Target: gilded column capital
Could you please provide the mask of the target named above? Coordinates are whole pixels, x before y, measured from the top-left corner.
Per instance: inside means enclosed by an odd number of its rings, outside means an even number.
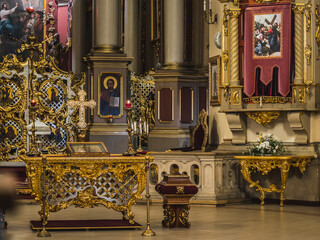
[[[303,4],[297,4],[299,3],[295,4],[292,8],[292,10],[293,10],[295,14],[303,14],[303,13],[305,9],[305,5]]]
[[[237,19],[241,13],[241,9],[229,9],[228,13],[231,19],[232,18],[236,18]]]

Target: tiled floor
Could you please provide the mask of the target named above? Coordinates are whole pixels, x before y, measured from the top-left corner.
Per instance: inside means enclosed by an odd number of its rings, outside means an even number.
[[[257,204],[243,204],[239,205],[228,205],[223,207],[207,206],[191,206],[190,215],[191,229],[165,229],[161,227],[162,213],[162,207],[158,205],[151,206],[151,229],[156,233],[156,237],[142,237],[141,234],[145,229],[146,217],[146,207],[143,205],[134,206],[135,220],[144,226],[142,229],[134,230],[64,231],[51,231],[52,237],[47,239],[76,240],[91,240],[113,239],[125,240],[148,239],[161,240],[180,239],[189,240],[209,239],[218,240],[222,239],[231,240],[248,240],[252,239],[257,240],[271,239],[292,240],[316,240],[320,239],[320,207],[313,207],[286,205],[282,208],[277,205],[266,205],[263,207]],[[37,239],[36,234],[29,227],[29,220],[38,220],[38,214],[39,206],[32,204],[20,204],[14,213],[8,213],[6,217],[8,222],[8,228],[5,232],[5,240],[26,240]],[[90,209],[83,209],[71,207],[56,213],[50,213],[49,219],[108,219],[113,218],[117,219],[121,218],[121,214],[103,207],[98,207]]]

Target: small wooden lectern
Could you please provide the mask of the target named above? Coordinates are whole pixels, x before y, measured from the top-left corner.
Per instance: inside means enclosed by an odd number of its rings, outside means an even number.
[[[164,219],[162,222],[163,227],[170,228],[177,227],[186,228],[190,228],[191,224],[188,219],[190,207],[189,204],[190,199],[198,192],[197,186],[191,182],[188,175],[182,175],[166,175],[162,181],[156,185],[156,191],[163,197]]]

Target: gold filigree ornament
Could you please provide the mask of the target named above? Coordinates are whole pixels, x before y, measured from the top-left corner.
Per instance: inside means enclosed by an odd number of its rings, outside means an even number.
[[[307,64],[310,65],[311,63],[312,53],[312,49],[310,45],[307,45],[305,48],[305,55],[307,60]]]
[[[226,50],[224,50],[222,54],[222,58],[224,65],[224,69],[227,70],[228,63],[229,59],[229,52]]]
[[[317,60],[319,60],[320,58],[320,4],[316,4],[315,14],[316,16],[316,24],[317,28],[315,36],[318,47],[318,55]]]
[[[308,32],[310,31],[311,23],[311,16],[312,16],[311,14],[312,4],[310,0],[305,6],[306,11],[305,11],[306,27],[306,31]]]
[[[277,3],[281,1],[279,0],[254,0],[256,3],[262,4]]]
[[[232,93],[232,104],[235,105],[240,105],[240,94],[238,90],[234,91]]]
[[[229,11],[231,10],[227,9],[227,5],[224,5],[224,11],[223,9],[224,13],[223,20],[222,20],[224,28],[224,35],[227,36],[228,36],[228,31],[229,19],[228,21]]]
[[[246,112],[247,116],[252,119],[256,121],[259,124],[263,126],[267,125],[269,123],[273,120],[278,118],[280,116],[280,112]]]
[[[306,94],[305,93],[305,89],[299,89],[298,92],[298,101],[301,103],[305,103],[306,102],[305,99]]]

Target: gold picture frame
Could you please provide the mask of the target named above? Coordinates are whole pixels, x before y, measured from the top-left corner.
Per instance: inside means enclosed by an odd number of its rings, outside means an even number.
[[[209,86],[210,102],[210,106],[216,106],[221,104],[221,94],[220,90],[221,82],[221,56],[219,55],[212,57],[209,60]]]
[[[68,153],[72,156],[90,156],[94,157],[105,156],[110,156],[110,153],[107,148],[103,142],[67,142],[67,149]]]
[[[123,77],[122,73],[118,72],[103,72],[98,75],[98,116],[101,118],[121,118],[123,115],[123,100],[122,102],[123,96]],[[109,86],[109,82],[110,82],[112,86]]]

